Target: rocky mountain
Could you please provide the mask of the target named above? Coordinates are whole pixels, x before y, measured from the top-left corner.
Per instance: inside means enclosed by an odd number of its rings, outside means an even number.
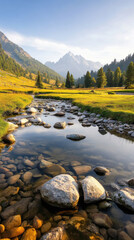
[[[53,70],[43,64],[37,60],[33,58],[26,52],[20,47],[9,40],[4,34],[5,33],[0,32],[0,42],[2,46],[2,47],[6,53],[23,67],[29,71],[35,73],[36,75],[38,70],[39,71],[42,73],[46,73],[52,78],[56,79],[57,76],[60,80],[64,80],[65,79]]]
[[[80,55],[74,55],[73,53],[69,52],[68,53],[63,56],[63,57],[59,59],[59,61],[55,63],[53,62],[46,62],[45,65],[51,68],[55,71],[59,73],[61,75],[65,77],[66,77],[67,71],[68,71],[73,74],[74,78],[78,78],[84,75],[88,71],[92,71],[90,70],[97,71],[101,66],[102,68],[102,64],[98,62],[95,62],[87,60]]]

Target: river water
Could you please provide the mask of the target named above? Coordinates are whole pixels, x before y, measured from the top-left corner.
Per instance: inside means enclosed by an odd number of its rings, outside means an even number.
[[[19,127],[14,133],[16,141],[12,148],[6,146],[1,152],[0,160],[1,166],[7,167],[11,160],[12,165],[15,161],[15,169],[13,170],[13,174],[23,173],[23,170],[18,170],[17,166],[21,163],[23,164],[24,159],[28,159],[36,162],[41,155],[44,159],[60,165],[65,168],[67,172],[79,180],[88,175],[94,176],[111,194],[114,190],[113,183],[119,186],[124,185],[124,181],[133,177],[134,171],[134,142],[114,135],[108,132],[104,135],[100,134],[97,126],[83,127],[78,120],[78,116],[68,112],[67,111],[64,117],[58,117],[54,116],[54,112],[50,112],[49,115],[45,115],[46,111],[44,110],[39,116],[44,122],[51,124],[51,128],[47,129],[42,126],[34,125],[27,127]],[[114,202],[110,202],[112,206],[102,211],[109,215],[112,219],[114,223],[114,228],[124,228],[128,221],[134,222],[134,215],[118,207]],[[92,170],[85,174],[77,175],[72,164],[73,161],[77,161],[81,165],[90,165]],[[70,102],[64,102],[53,100],[34,100],[39,104],[47,102],[56,105],[56,111],[59,111],[63,105],[70,106]],[[95,166],[104,166],[110,170],[110,175],[101,176],[97,175],[94,171]],[[75,133],[85,135],[85,139],[81,141],[72,141],[66,138],[66,134],[73,134]],[[56,129],[52,126],[58,121],[73,122],[75,125],[67,125],[65,129]],[[35,181],[39,180],[40,176],[36,178],[33,177],[31,181],[35,182]],[[26,165],[24,171],[28,171],[32,168]],[[81,204],[79,209],[85,209],[85,206]],[[68,117],[73,117],[74,119],[69,120]],[[17,181],[14,185],[17,186]]]

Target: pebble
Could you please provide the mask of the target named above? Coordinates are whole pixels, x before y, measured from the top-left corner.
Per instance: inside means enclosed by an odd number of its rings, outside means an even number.
[[[43,224],[41,228],[41,233],[44,233],[49,231],[51,227],[51,222],[46,222],[48,223]]]

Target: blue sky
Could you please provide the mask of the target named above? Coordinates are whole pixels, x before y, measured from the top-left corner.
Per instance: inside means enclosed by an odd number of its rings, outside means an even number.
[[[102,64],[111,62],[115,58],[119,60],[134,52],[134,46],[133,42],[134,38],[134,0],[114,0],[110,1],[106,0],[21,0],[5,0],[0,2],[0,30],[4,32],[10,40],[21,46],[25,50],[33,57],[44,63],[47,61],[56,61],[66,53],[70,51],[76,54],[81,55],[87,59],[94,61],[100,61]]]

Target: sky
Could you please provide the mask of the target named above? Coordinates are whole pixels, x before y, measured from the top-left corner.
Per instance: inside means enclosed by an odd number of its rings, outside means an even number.
[[[134,0],[75,0],[0,0],[0,30],[12,41],[20,46],[33,57],[44,63],[47,61],[56,61],[69,51],[76,55],[80,55],[89,60],[101,62],[103,64],[109,63],[116,58],[118,61],[124,58],[129,54],[134,53]]]

